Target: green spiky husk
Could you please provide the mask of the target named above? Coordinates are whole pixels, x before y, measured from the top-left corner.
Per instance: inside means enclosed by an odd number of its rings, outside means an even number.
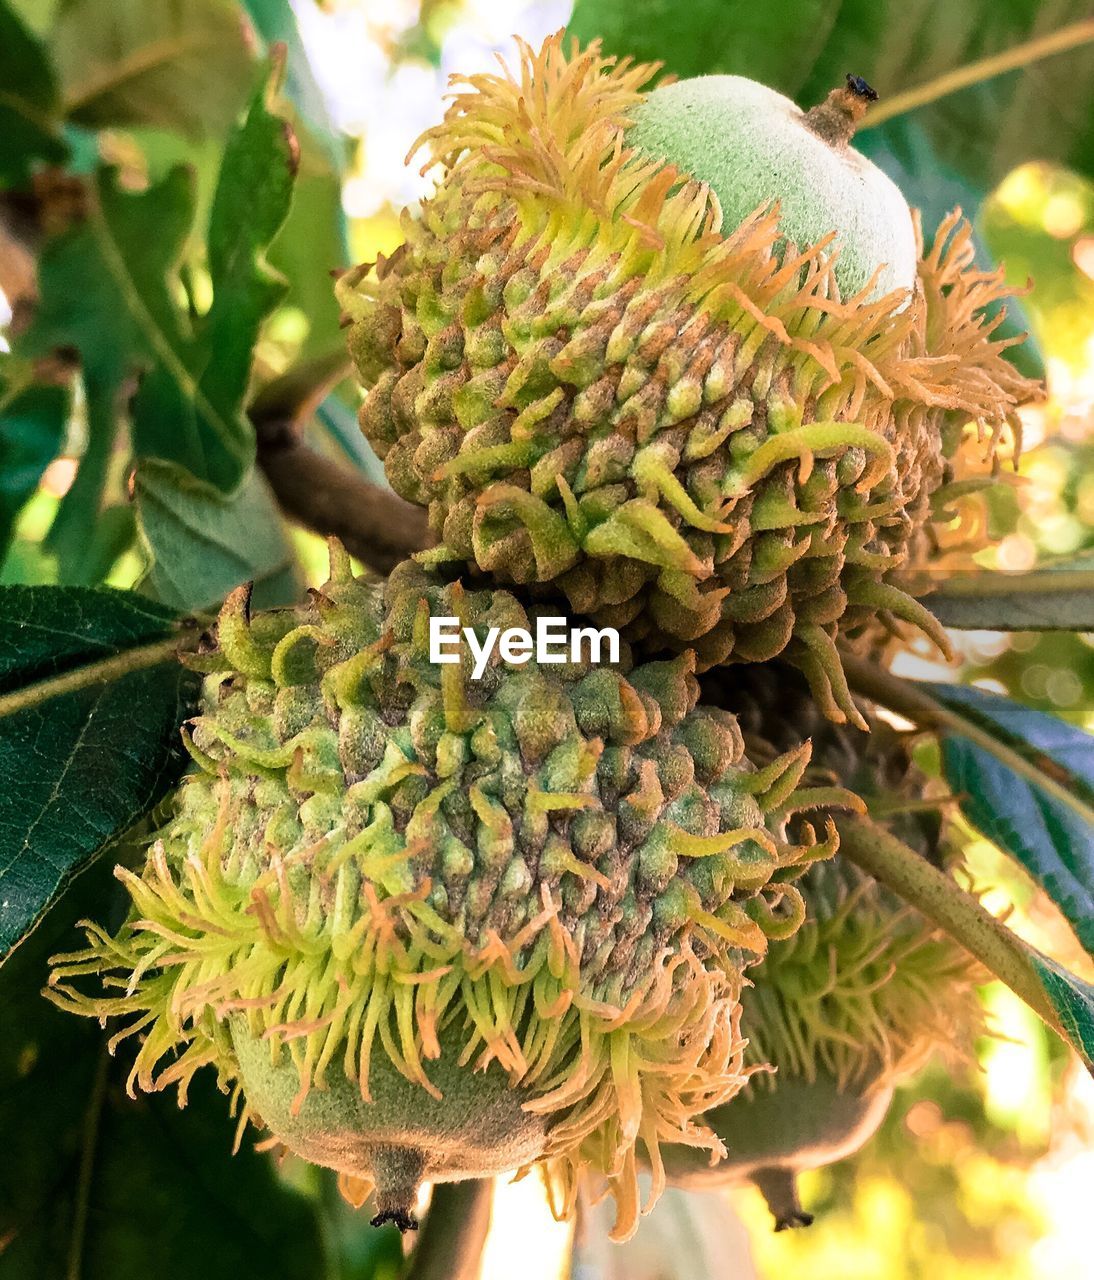
[[[750,1040],[748,1064],[772,1063],[782,1074],[808,1079],[820,1067],[842,1084],[858,1081],[892,1083],[915,1069],[936,1050],[964,1055],[984,1023],[974,988],[985,976],[969,954],[854,865],[839,858],[806,874],[800,883],[807,906],[807,921],[795,937],[777,945],[748,975],[753,984],[742,998],[742,1023]],[[801,678],[775,664],[764,668],[710,672],[702,681],[702,699],[729,710],[741,727],[750,759],[764,762],[811,739],[811,760],[803,780],[806,788],[847,787],[922,856],[940,867],[950,863],[940,790],[916,765],[906,736],[871,716],[868,733],[824,721]],[[778,1086],[778,1075],[757,1079],[756,1084]]]
[[[772,947],[763,962],[748,973],[753,986],[743,996],[742,1026],[749,1040],[745,1061],[752,1065],[774,1064],[777,1074],[759,1073],[750,1087],[779,1089],[780,1074],[810,1081],[821,1071],[832,1076],[839,1086],[889,1085],[916,1071],[934,1052],[965,1053],[984,1022],[975,989],[985,976],[973,960],[913,909],[902,904],[851,864],[840,861],[812,868],[801,883],[808,909],[807,920],[795,936]]]
[[[718,205],[704,185],[626,149],[625,128],[654,68],[613,63],[594,48],[567,58],[556,38],[536,54],[525,48],[517,77],[474,75],[426,142],[443,178],[419,219],[404,218],[406,242],[391,257],[347,273],[338,284],[354,360],[367,393],[360,420],[397,493],[426,506],[439,544],[430,557],[468,562],[504,581],[564,592],[572,608],[643,642],[695,648],[701,667],[724,661],[762,661],[783,652],[806,671],[829,716],[857,718],[834,650],[834,636],[903,619],[946,639],[900,583],[911,546],[952,477],[949,457],[970,420],[993,446],[1034,386],[1009,365],[983,309],[1003,295],[1002,276],[974,270],[969,228],[955,216],[944,222],[922,262],[916,295],[838,297],[830,242],[781,251],[775,211],[760,211],[739,227],[721,227]]]
[[[987,976],[965,951],[852,864],[840,858],[812,867],[799,882],[807,908],[806,922],[793,938],[772,945],[763,962],[748,971],[749,985],[742,994],[742,1030],[748,1039],[745,1060],[751,1079],[739,1095],[709,1112],[705,1119],[724,1141],[727,1155],[716,1160],[676,1145],[661,1152],[668,1180],[686,1186],[717,1185],[750,1177],[760,1185],[780,1226],[807,1224],[794,1189],[794,1173],[842,1159],[867,1142],[884,1118],[894,1087],[936,1053],[955,1063],[967,1058],[985,1023],[975,987]],[[878,721],[869,734],[824,722],[799,677],[774,667],[715,671],[703,679],[703,697],[732,710],[739,720],[751,758],[764,760],[812,735],[814,756],[803,780],[806,786],[846,785],[882,812],[919,853],[940,865],[944,864],[944,829],[930,799],[931,783],[914,765],[906,739]]]
[[[215,647],[196,660],[207,673],[204,703],[187,742],[197,765],[180,790],[175,816],[152,843],[141,875],[119,869],[134,906],[117,935],[89,924],[87,951],[62,958],[52,977],[54,998],[81,1013],[131,1019],[119,1036],[141,1035],[130,1085],[185,1088],[195,1069],[211,1063],[225,1084],[240,1078],[233,1034],[263,1043],[280,1098],[290,1064],[300,1105],[333,1078],[345,1078],[370,1099],[370,1062],[381,1056],[431,1099],[441,1094],[429,1071],[446,1033],[457,1040],[458,1070],[500,1069],[528,1112],[544,1119],[541,1152],[571,1186],[578,1167],[590,1161],[608,1178],[620,1203],[620,1233],[634,1227],[636,1145],[673,1141],[718,1145],[693,1119],[743,1083],[737,1015],[742,968],[801,920],[801,902],[793,883],[811,861],[833,853],[836,833],[783,838],[808,750],[751,769],[732,716],[699,708],[690,656],[620,671],[587,663],[506,668],[496,658],[480,681],[470,680],[466,649],[459,665],[431,665],[426,648],[430,614],[457,615],[465,626],[527,626],[529,616],[506,591],[467,591],[407,563],[381,588],[353,578],[345,553],[333,548],[331,580],[301,608],[251,616],[245,589],[230,597],[218,621]],[[109,994],[83,995],[72,980],[102,974]]]

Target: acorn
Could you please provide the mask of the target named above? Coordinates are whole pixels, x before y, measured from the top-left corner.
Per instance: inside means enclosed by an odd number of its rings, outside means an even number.
[[[726,1154],[720,1158],[680,1145],[662,1147],[659,1158],[669,1183],[687,1188],[726,1185],[748,1179],[760,1188],[774,1216],[776,1230],[809,1225],[813,1219],[801,1206],[796,1181],[801,1171],[819,1168],[852,1155],[872,1137],[888,1113],[895,1085],[913,1075],[933,1053],[961,1054],[984,1027],[975,988],[984,978],[975,963],[913,910],[901,904],[853,866],[838,860],[811,868],[799,883],[808,908],[806,922],[793,938],[772,945],[766,958],[747,973],[752,986],[742,995],[742,1030],[749,1042],[745,1061],[755,1072],[740,1095],[705,1114],[704,1119],[724,1143]]]
[[[835,642],[910,623],[946,647],[945,633],[911,594],[907,568],[934,511],[964,482],[957,446],[972,423],[990,464],[1003,431],[1018,432],[1017,407],[1038,391],[1009,364],[987,309],[1005,294],[1002,275],[975,268],[969,226],[954,214],[925,248],[917,220],[889,181],[847,144],[870,90],[855,79],[805,114],[771,90],[736,77],[705,78],[649,89],[657,68],[603,57],[597,45],[567,54],[557,35],[536,52],[524,45],[516,72],[462,77],[444,121],[422,139],[439,183],[417,217],[403,214],[404,243],[391,255],[349,271],[336,283],[352,356],[365,393],[360,422],[398,494],[427,508],[436,543],[423,562],[469,566],[535,596],[564,596],[574,612],[615,627],[648,652],[692,649],[699,667],[784,657],[804,670],[827,716],[859,723]]]
[[[854,865],[838,858],[810,868],[799,883],[806,905],[806,922],[789,940],[773,943],[764,959],[747,972],[750,985],[742,995],[742,1029],[749,1041],[744,1060],[754,1073],[742,1093],[703,1117],[725,1143],[726,1155],[717,1159],[679,1145],[662,1148],[659,1159],[669,1183],[686,1188],[721,1186],[748,1180],[760,1187],[779,1229],[809,1225],[813,1220],[799,1202],[797,1175],[851,1156],[873,1136],[889,1111],[895,1086],[913,1075],[936,1052],[955,1062],[967,1057],[985,1022],[975,989],[986,977],[967,953]],[[869,735],[823,722],[794,673],[765,668],[734,679],[732,673],[714,673],[704,681],[703,696],[737,711],[750,753],[761,760],[812,732],[815,752],[806,782],[846,785],[875,804],[883,801],[890,821],[923,857],[944,865],[944,829],[926,797],[931,785],[912,760],[905,739],[879,721]]]
[[[333,543],[330,580],[300,608],[251,614],[246,587],[229,596],[206,651],[189,659],[206,673],[202,706],[185,739],[194,763],[140,873],[118,868],[133,907],[116,934],[89,922],[87,949],[57,959],[49,992],[60,1005],[90,1016],[126,1020],[115,1040],[139,1038],[130,1089],[181,1088],[206,1064],[237,1094],[241,1125],[252,1119],[292,1151],[375,1193],[376,1219],[412,1228],[419,1184],[482,1177],[545,1163],[569,1203],[583,1168],[606,1179],[620,1206],[617,1235],[635,1228],[637,1150],[680,1139],[721,1150],[698,1117],[744,1084],[738,1000],[744,965],[799,923],[803,906],[793,881],[838,843],[831,822],[822,840],[810,825],[785,836],[809,750],[801,748],[752,768],[731,714],[699,706],[693,659],[595,664],[584,650],[559,663],[503,658],[505,643],[474,663],[470,639],[445,663],[429,652],[433,619],[456,619],[481,649],[489,635],[533,627],[537,618],[505,590],[467,588],[407,561],[381,586],[353,575],[346,552]],[[85,976],[99,975],[102,990],[84,990]]]

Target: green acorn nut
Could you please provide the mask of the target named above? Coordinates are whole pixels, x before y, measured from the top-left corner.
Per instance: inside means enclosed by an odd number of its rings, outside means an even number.
[[[958,476],[952,459],[967,424],[975,423],[989,453],[1036,387],[1011,367],[986,309],[1003,295],[1002,275],[975,270],[969,227],[954,214],[921,257],[913,217],[890,183],[844,144],[862,95],[851,86],[806,115],[764,87],[722,77],[645,90],[656,69],[603,58],[595,46],[567,57],[557,36],[536,53],[524,47],[518,74],[472,76],[424,142],[441,179],[418,219],[404,215],[405,243],[390,256],[347,272],[337,284],[352,356],[366,391],[360,421],[398,494],[425,507],[438,542],[427,563],[464,562],[529,592],[565,596],[571,608],[652,649],[695,649],[700,669],[726,661],[762,662],[782,653],[806,671],[828,716],[857,721],[834,642],[903,619],[947,641],[901,578],[918,537]]]
[[[477,680],[466,644],[454,664],[429,661],[430,619],[455,618],[481,642],[490,628],[529,627],[532,619],[507,591],[466,589],[407,562],[381,587],[353,578],[346,555],[334,546],[330,581],[301,608],[251,615],[245,588],[228,598],[209,649],[191,660],[207,673],[203,704],[187,742],[195,763],[139,875],[119,868],[134,905],[117,935],[89,924],[87,950],[58,959],[50,992],[61,1005],[95,1017],[123,1016],[140,1041],[130,1085],[158,1089],[210,1064],[241,1099],[241,1119],[264,1123],[287,1148],[374,1189],[378,1217],[411,1227],[418,1183],[477,1177],[544,1162],[567,1207],[584,1166],[606,1178],[619,1203],[618,1234],[627,1235],[637,1220],[636,1150],[685,1137],[715,1152],[721,1145],[695,1118],[741,1088],[743,1043],[737,1026],[742,967],[799,924],[803,906],[793,882],[810,862],[835,851],[834,826],[821,841],[810,826],[785,837],[809,751],[800,749],[753,769],[731,714],[699,708],[691,656],[636,666],[593,665],[585,656],[556,665],[503,664],[496,649]],[[74,980],[100,973],[106,993],[84,993]]]
[[[626,140],[644,155],[669,163],[709,185],[720,204],[724,227],[735,227],[777,197],[780,232],[794,245],[813,245],[834,233],[840,251],[833,270],[842,297],[852,297],[870,287],[874,299],[896,290],[911,291],[915,289],[918,253],[912,216],[903,195],[889,177],[848,144],[867,106],[878,95],[860,78],[852,76],[823,103],[807,112],[776,91],[741,76],[702,76],[658,87],[637,106]]]

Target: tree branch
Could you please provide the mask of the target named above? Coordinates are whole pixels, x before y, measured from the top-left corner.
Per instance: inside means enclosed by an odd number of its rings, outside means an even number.
[[[478,1280],[483,1249],[490,1224],[493,1193],[493,1184],[489,1179],[435,1184],[428,1213],[419,1233],[418,1241],[411,1258],[406,1280]]]
[[[890,119],[938,100],[945,96],[1012,70],[1019,69],[1045,57],[1079,47],[1094,40],[1094,19],[1087,18],[1073,23],[1045,35],[1030,39],[1010,48],[954,69],[912,89],[893,95],[870,109],[862,125],[863,129],[874,127]]]
[[[873,662],[842,650],[841,655],[847,680],[854,691],[905,717],[921,728],[962,735],[1024,780],[1050,794],[1066,808],[1077,812],[1088,821],[1087,806],[1052,760],[1040,752],[1033,753],[1036,758],[1027,758],[996,733],[934,698],[914,682],[902,679]]]
[[[373,484],[298,441],[281,449],[259,448],[258,461],[284,514],[315,532],[339,538],[350,553],[383,574],[408,555],[431,544],[425,510],[409,504],[390,491]]]
[[[1036,630],[1089,630],[1094,628],[1094,569],[1061,567],[1024,572],[983,571],[951,576],[932,588],[922,600],[944,626],[959,629],[1009,631]]]

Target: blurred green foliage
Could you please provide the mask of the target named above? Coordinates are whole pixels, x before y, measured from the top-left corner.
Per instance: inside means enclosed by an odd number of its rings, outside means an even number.
[[[38,259],[40,303],[32,336],[9,331],[17,355],[0,365],[0,541],[0,583],[102,582],[139,588],[181,608],[210,604],[248,575],[265,579],[270,601],[288,598],[319,575],[315,538],[286,530],[254,469],[245,409],[266,384],[306,360],[341,350],[329,270],[391,250],[400,234],[392,210],[347,221],[342,197],[352,149],[363,155],[378,139],[353,142],[339,131],[292,9],[285,0],[0,0],[0,206],[13,237],[0,251]],[[110,883],[92,878],[0,976],[0,1018],[21,1030],[0,1055],[5,1131],[36,1148],[42,1167],[8,1158],[0,1185],[0,1276],[219,1277],[274,1271],[287,1280],[395,1280],[402,1249],[393,1231],[374,1232],[338,1197],[333,1177],[291,1160],[278,1167],[249,1151],[229,1164],[225,1100],[205,1088],[188,1120],[169,1104],[124,1102],[118,1069],[100,1076],[101,1036],[34,998],[48,947]],[[988,565],[1022,569],[1094,548],[1094,52],[1089,44],[955,93],[861,135],[861,147],[892,174],[933,225],[954,202],[978,217],[982,262],[1004,261],[1011,283],[1033,282],[1014,327],[1030,326],[1049,373],[1051,399],[1027,418],[1029,444],[1015,479],[1001,478],[988,510],[1000,546],[983,558]],[[984,994],[1004,1036],[981,1045],[978,1073],[929,1072],[904,1091],[877,1140],[855,1159],[809,1177],[805,1194],[819,1221],[810,1232],[773,1235],[758,1202],[740,1200],[765,1274],[823,1272],[853,1278],[1069,1280],[1039,1244],[1066,1224],[1034,1190],[1033,1168],[1063,1197],[1051,1159],[1069,1156],[1077,1091],[1074,1063],[1026,1010],[995,985]],[[677,74],[733,70],[771,83],[807,105],[852,70],[890,95],[1090,15],[1087,0],[1007,0],[752,4],[728,0],[579,0],[571,29],[619,51],[662,60]],[[1062,632],[962,636],[963,677],[1093,729],[1094,638]],[[1033,883],[974,831],[962,828],[970,865],[1037,945],[1081,966],[1073,938]],[[425,1],[388,43],[385,69],[440,66],[448,37],[470,19],[457,0]],[[312,424],[315,443],[366,469],[376,466],[353,433],[352,396],[340,389]],[[193,386],[218,379],[218,416],[235,430],[218,460],[196,443]],[[259,95],[250,144],[239,118],[274,41],[287,44],[286,88],[278,100]],[[104,1180],[80,1189],[92,1104],[102,1108],[97,1153]],[[79,348],[81,376],[35,365],[57,345]],[[39,1064],[49,1042],[69,1073],[61,1092]],[[14,1203],[34,1222],[22,1241],[5,1234]],[[133,290],[168,347],[133,315]],[[32,1105],[47,1114],[47,1130],[18,1123]],[[80,1212],[87,1232],[76,1247],[70,1225]],[[225,167],[225,148],[244,146],[243,159]],[[133,477],[133,456],[159,459]],[[285,177],[297,169],[291,208]],[[87,1266],[70,1267],[77,1246]]]

